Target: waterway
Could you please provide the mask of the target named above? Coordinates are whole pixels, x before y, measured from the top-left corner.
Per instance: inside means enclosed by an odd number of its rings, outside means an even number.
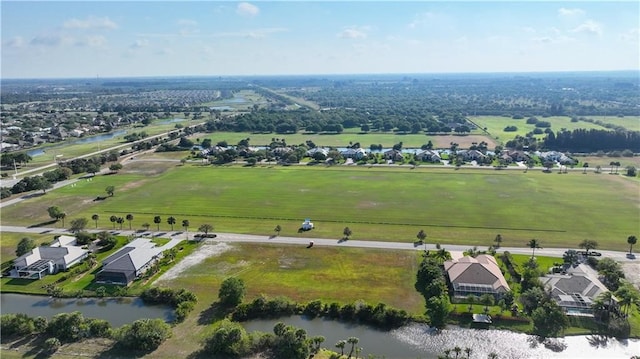
[[[455,327],[435,332],[425,325],[414,324],[388,332],[375,330],[365,326],[320,319],[309,320],[299,316],[278,319],[250,321],[242,324],[249,331],[272,332],[274,325],[280,321],[306,330],[309,336],[323,335],[326,339],[322,347],[338,350],[334,346],[336,342],[353,337],[359,338],[358,347],[362,347],[365,358],[370,354],[380,357],[399,359],[436,359],[446,349],[451,349],[457,346],[463,348],[472,348],[472,358],[486,358],[489,353],[494,352],[501,358],[526,359],[564,358],[569,359],[587,359],[591,358],[606,359],[624,358],[628,359],[634,355],[640,355],[640,341],[608,339],[595,336],[574,336],[556,339],[550,341],[553,346],[540,343],[535,337],[524,334],[499,330],[484,330],[459,328]],[[346,345],[346,352],[350,350],[350,345]]]
[[[168,322],[174,320],[174,312],[171,307],[162,305],[147,305],[138,297],[128,298],[53,298],[46,296],[36,296],[7,293],[1,293],[0,314],[24,313],[32,317],[41,316],[50,318],[59,313],[81,312],[85,318],[97,318],[107,320],[114,327],[118,327],[136,320],[148,318],[152,319],[159,318]]]
[[[73,140],[49,147],[36,149],[28,151],[27,150],[27,154],[32,157],[36,157],[42,155],[44,155],[47,151],[51,152],[60,147],[65,146],[77,144],[81,144],[92,143],[98,142],[110,139],[127,133],[127,130],[119,130],[110,133],[93,136],[89,137],[85,137]]]

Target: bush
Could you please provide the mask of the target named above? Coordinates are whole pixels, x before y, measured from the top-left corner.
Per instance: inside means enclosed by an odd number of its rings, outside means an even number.
[[[515,126],[509,126],[505,127],[503,131],[506,132],[514,132],[518,130],[519,129]]]
[[[60,340],[54,337],[55,338],[49,338],[44,342],[43,347],[43,351],[48,354],[50,355],[54,353],[60,348],[61,344]]]
[[[3,336],[22,336],[30,334],[34,332],[35,326],[32,318],[22,313],[17,314],[5,314],[0,317],[0,330]]]
[[[171,327],[160,319],[142,319],[136,321],[129,325],[122,326],[116,333],[117,345],[125,349],[148,352],[156,349],[164,341],[171,336]]]

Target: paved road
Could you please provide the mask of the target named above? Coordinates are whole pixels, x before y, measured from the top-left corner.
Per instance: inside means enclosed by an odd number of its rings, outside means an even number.
[[[416,246],[409,242],[389,242],[358,240],[352,240],[342,241],[337,239],[276,236],[267,236],[227,233],[218,233],[214,241],[233,242],[262,243],[293,244],[307,246],[312,239],[314,246],[337,246],[363,248],[403,250],[433,250],[437,248],[434,244],[429,244]],[[53,227],[41,227],[31,228],[16,226],[9,226],[1,225],[0,232],[63,234],[69,234],[69,230]],[[171,239],[172,241],[185,239],[193,234],[180,231],[147,231],[146,234]],[[561,257],[567,248],[543,248],[537,249],[535,253],[541,256]],[[608,257],[620,262],[633,262],[626,257],[626,252],[599,250],[603,257]],[[498,252],[508,251],[513,254],[523,254],[528,255],[532,252],[530,248],[518,247],[501,247]],[[469,249],[470,245],[458,245],[442,244],[441,246],[449,251],[462,252]],[[120,235],[134,235],[142,236],[143,233],[131,230],[117,230],[113,230]],[[90,232],[96,232],[100,230],[90,230]]]

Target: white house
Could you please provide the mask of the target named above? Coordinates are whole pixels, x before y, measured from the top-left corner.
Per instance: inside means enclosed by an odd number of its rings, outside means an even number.
[[[149,238],[138,238],[123,247],[119,250],[103,260],[103,266],[100,272],[96,276],[96,282],[123,285],[127,285],[135,279],[143,274],[162,257],[163,251],[161,247],[157,247]]]
[[[72,266],[79,263],[88,256],[89,251],[75,246],[75,237],[61,236],[50,246],[40,246],[21,256],[14,260],[14,267],[18,277],[29,279],[40,279],[45,275],[67,270]]]

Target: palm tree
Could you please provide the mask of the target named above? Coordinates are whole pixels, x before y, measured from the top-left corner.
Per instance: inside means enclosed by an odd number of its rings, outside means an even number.
[[[529,248],[533,249],[532,250],[532,258],[534,258],[535,253],[535,249],[541,249],[539,241],[536,239],[531,239],[528,243]]]
[[[627,238],[627,242],[630,246],[629,254],[630,253],[631,255],[632,251],[632,247],[637,243],[637,237],[633,235],[632,235]]]
[[[445,261],[453,259],[452,258],[450,252],[448,251],[444,248],[441,248],[437,250],[434,256],[434,257],[438,262],[439,264],[443,264]]]
[[[615,296],[619,299],[619,304],[624,310],[624,315],[628,315],[629,310],[634,303],[637,303],[640,298],[637,292],[633,288],[630,284],[626,283],[615,292]]]
[[[465,354],[466,354],[466,358],[469,359],[471,358],[472,349],[468,347],[467,346],[464,350]]]
[[[185,228],[185,231],[188,232],[188,228],[190,224],[189,220],[186,220],[186,219],[182,221],[182,227]]]
[[[124,223],[125,219],[121,217],[119,217],[117,218],[117,222],[120,226],[120,229],[122,229],[122,224]]]
[[[341,340],[337,342],[335,346],[340,349],[341,349],[341,356],[345,355],[344,354],[344,349],[346,345],[346,341],[345,340]]]
[[[500,247],[503,240],[502,236],[500,235],[502,234],[497,234],[494,240],[494,241],[496,244],[496,248],[498,248]]]
[[[126,219],[129,223],[130,231],[131,229],[131,223],[134,218],[132,214],[127,214],[126,217]]]
[[[66,226],[64,224],[64,219],[66,218],[66,214],[65,212],[61,212],[59,215],[59,217],[62,221],[62,227]]]
[[[586,171],[589,166],[589,165],[586,161],[583,165],[583,174],[586,174]]]
[[[460,354],[462,351],[462,350],[459,346],[455,346],[453,349],[453,351],[456,355],[456,358],[458,358]]]
[[[157,230],[159,231],[159,225],[161,222],[161,217],[159,216],[155,216],[154,218],[154,222],[157,226]]]
[[[282,227],[280,225],[276,225],[275,229],[274,230],[279,237],[280,231],[281,233]]]
[[[92,218],[93,221],[94,219],[95,225],[96,230],[97,228],[97,223],[99,219],[99,215],[97,214],[93,214],[91,218]]]
[[[359,338],[355,337],[350,337],[347,339],[347,343],[351,344],[351,349],[349,355],[349,357],[350,359],[354,351],[355,347],[355,345],[359,342]]]
[[[111,216],[110,217],[110,223],[111,221],[113,225],[113,229],[115,229],[115,223],[117,222],[118,218],[117,216],[113,215]]]
[[[175,230],[174,229],[174,225],[176,222],[176,221],[175,217],[171,216],[167,218],[167,223],[170,224],[171,228],[171,231]]]
[[[471,313],[473,310],[473,305],[476,299],[476,296],[472,294],[468,294],[466,298],[469,303],[468,308],[469,313]]]
[[[483,294],[480,299],[482,304],[485,305],[484,311],[486,315],[486,312],[487,314],[489,310],[489,306],[493,304],[494,300],[493,296],[489,294]]]

